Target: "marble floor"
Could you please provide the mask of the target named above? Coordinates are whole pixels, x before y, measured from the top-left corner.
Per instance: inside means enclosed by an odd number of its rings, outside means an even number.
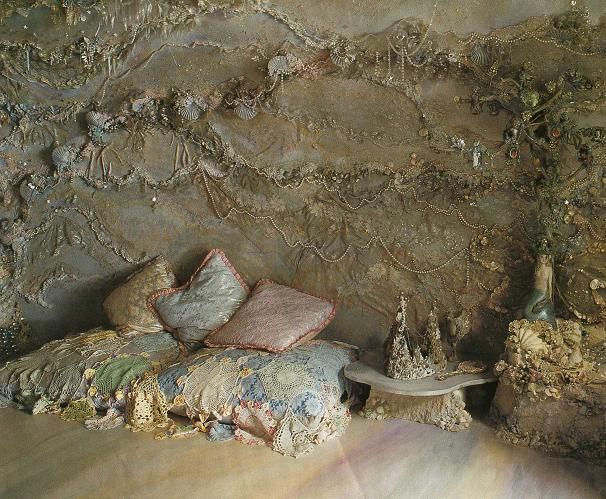
[[[283,457],[263,447],[248,447],[235,442],[211,443],[200,437],[168,441],[155,441],[150,434],[132,433],[123,428],[105,432],[89,432],[76,423],[64,422],[52,415],[31,416],[12,409],[2,409],[0,413],[0,498],[37,497],[181,497],[228,498],[232,497],[261,498],[483,498],[575,498],[606,497],[606,469],[570,460],[548,457],[529,449],[513,447],[499,441],[490,427],[475,420],[469,432],[449,433],[434,427],[401,421],[369,421],[355,416],[346,434],[320,447],[313,453],[298,459]]]

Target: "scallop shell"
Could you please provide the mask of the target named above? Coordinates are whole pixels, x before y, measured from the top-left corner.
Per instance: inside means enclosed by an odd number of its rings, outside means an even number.
[[[490,65],[490,55],[485,45],[478,42],[472,48],[470,55],[470,57],[473,63],[479,66],[483,66],[484,67]]]
[[[70,168],[76,160],[78,153],[76,149],[73,145],[65,144],[54,148],[51,155],[52,161],[56,168],[60,170],[61,169]]]
[[[516,343],[521,353],[547,353],[548,347],[546,343],[540,338],[538,333],[529,327],[524,327],[514,333],[513,341]]]
[[[339,45],[333,48],[330,53],[330,56],[333,63],[342,68],[343,68],[351,64],[355,60],[355,56],[349,51],[347,47]]]
[[[287,75],[291,73],[289,61],[287,57],[282,55],[278,55],[270,59],[267,67],[269,76],[272,78],[276,78],[282,75]]]
[[[175,108],[178,115],[182,118],[187,121],[194,121],[200,118],[202,110],[198,104],[193,97],[188,95],[178,97],[175,101]]]
[[[111,116],[105,113],[96,111],[89,111],[85,117],[87,124],[89,128],[93,128],[103,131],[105,127],[111,118]]]
[[[238,117],[244,120],[251,120],[256,116],[257,112],[255,108],[248,105],[242,102],[240,102],[235,109],[235,112]]]

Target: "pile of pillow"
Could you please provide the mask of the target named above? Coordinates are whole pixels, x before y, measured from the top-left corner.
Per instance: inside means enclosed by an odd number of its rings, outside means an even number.
[[[271,352],[282,352],[310,340],[324,329],[333,320],[336,310],[335,303],[265,279],[259,281],[252,291],[221,250],[213,249],[185,284],[178,287],[174,286],[175,278],[165,260],[160,258],[154,260],[112,292],[104,302],[104,308],[112,324],[126,334],[153,332],[163,330],[169,331],[191,352],[203,346],[216,347],[236,347],[265,350]]]
[[[0,370],[0,406],[14,406],[26,409],[35,414],[47,412],[60,413],[63,419],[86,420],[95,416],[97,410],[108,411],[121,411],[125,404],[125,395],[131,382],[146,373],[161,371],[176,361],[179,356],[179,343],[167,332],[161,331],[138,336],[123,337],[115,331],[103,329],[94,330],[47,343],[39,349],[5,364]],[[111,426],[120,422],[117,418]]]
[[[167,415],[168,411],[189,417],[199,430],[207,431],[212,439],[235,438],[247,443],[265,443],[281,453],[295,456],[308,451],[312,445],[343,432],[349,417],[346,400],[351,391],[342,373],[344,366],[355,359],[355,347],[334,342],[310,341],[332,321],[336,310],[335,303],[265,279],[258,282],[252,291],[221,250],[215,248],[207,255],[188,281],[180,287],[168,262],[162,256],[154,259],[111,292],[102,305],[116,331],[94,330],[53,342],[0,368],[0,405],[16,402],[36,412],[60,412],[65,419],[85,420],[88,427],[96,429],[112,428],[126,419],[134,430],[148,431],[172,424]],[[107,411],[106,416],[96,416],[97,409]],[[186,353],[178,362],[180,346]]]

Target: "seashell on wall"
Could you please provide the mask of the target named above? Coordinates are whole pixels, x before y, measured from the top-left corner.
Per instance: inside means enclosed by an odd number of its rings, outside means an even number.
[[[344,68],[354,62],[355,56],[353,52],[346,44],[340,44],[333,47],[330,52],[330,57],[333,63],[342,68]]]
[[[90,129],[94,129],[100,131],[104,131],[109,122],[111,118],[109,114],[97,111],[88,111],[85,116],[86,122],[89,128]]]
[[[77,161],[79,152],[77,147],[71,144],[64,144],[53,149],[51,156],[52,157],[52,161],[57,170],[62,170],[71,168],[73,164]]]
[[[238,117],[244,120],[251,120],[258,114],[254,106],[250,106],[243,102],[241,102],[235,107],[235,112]]]
[[[269,76],[273,78],[277,78],[281,75],[287,75],[290,73],[288,61],[286,56],[278,55],[269,60],[267,68]]]
[[[281,76],[287,76],[293,73],[302,67],[302,63],[300,59],[290,53],[286,55],[276,55],[269,60],[267,68],[269,77],[270,76],[273,80]]]
[[[193,96],[189,95],[183,95],[176,98],[174,102],[175,111],[181,118],[187,121],[194,121],[200,118],[202,113],[206,109],[202,109],[202,108]]]
[[[490,53],[487,47],[482,43],[478,42],[474,44],[471,50],[470,57],[471,60],[475,65],[485,67],[489,65],[491,61]]]

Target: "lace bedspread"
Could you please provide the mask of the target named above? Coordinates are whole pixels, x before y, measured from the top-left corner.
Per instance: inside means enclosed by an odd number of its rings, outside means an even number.
[[[83,420],[94,418],[98,410],[109,411],[110,416],[120,413],[125,404],[125,394],[128,390],[131,382],[148,372],[157,372],[168,366],[178,358],[179,352],[178,344],[168,332],[152,333],[134,337],[121,337],[116,331],[96,329],[78,335],[50,342],[39,349],[6,364],[0,368],[0,406],[12,405],[29,410],[34,413],[49,412],[60,412],[62,419]],[[91,421],[92,426],[99,426],[99,422]]]
[[[279,354],[253,350],[233,348],[201,350],[188,359],[172,366],[156,375],[151,375],[131,390],[127,404],[128,423],[133,429],[147,431],[167,425],[168,415],[158,414],[158,408],[188,416],[200,430],[206,431],[211,440],[234,438],[246,444],[264,444],[283,454],[295,457],[307,453],[317,444],[343,433],[350,419],[349,404],[351,389],[343,374],[343,367],[357,358],[356,348],[341,343],[316,340]]]

